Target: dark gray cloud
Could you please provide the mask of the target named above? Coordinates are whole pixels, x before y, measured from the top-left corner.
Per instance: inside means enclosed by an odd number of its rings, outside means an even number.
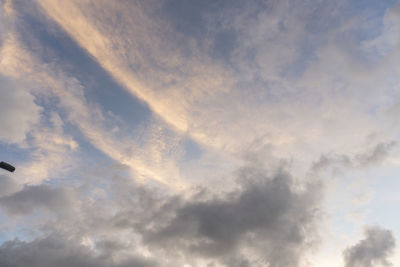
[[[343,253],[345,261],[345,267],[371,267],[380,265],[387,266],[392,266],[388,260],[388,255],[389,257],[395,247],[395,240],[391,231],[387,230],[377,227],[370,227],[365,230],[365,239],[361,240],[353,246],[346,249]]]
[[[7,241],[0,246],[0,266],[5,267],[52,267],[56,266],[61,267],[69,267],[73,266],[80,267],[107,267],[111,266],[116,267],[150,267],[158,266],[156,263],[142,258],[132,256],[120,261],[116,261],[105,255],[97,253],[87,247],[82,245],[75,241],[58,235],[53,235],[42,239],[38,239],[30,242],[26,242],[18,240]]]
[[[241,266],[252,266],[261,262],[270,266],[298,266],[303,254],[316,239],[316,225],[318,214],[317,201],[320,195],[319,187],[313,183],[307,184],[302,191],[295,191],[292,177],[288,174],[281,172],[271,177],[267,175],[265,170],[254,168],[246,168],[241,177],[240,189],[227,194],[223,197],[215,197],[205,200],[192,199],[182,204],[176,211],[175,215],[165,226],[151,231],[145,235],[145,242],[150,245],[159,247],[163,250],[173,250],[208,259],[214,259],[228,266],[232,266],[232,260]]]

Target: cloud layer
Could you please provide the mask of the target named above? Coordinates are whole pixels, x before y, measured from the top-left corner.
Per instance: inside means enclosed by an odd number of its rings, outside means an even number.
[[[112,195],[98,195],[88,200],[89,204],[78,202],[94,183],[87,184],[84,192],[77,188],[52,187],[45,185],[25,187],[19,191],[0,197],[0,205],[9,216],[29,215],[40,211],[55,214],[57,219],[53,222],[49,221],[47,237],[40,237],[28,242],[15,240],[4,243],[0,250],[0,262],[4,264],[24,266],[29,262],[38,266],[67,265],[74,261],[79,266],[94,266],[103,259],[107,266],[123,266],[129,250],[138,253],[140,247],[148,247],[147,257],[149,261],[159,262],[162,266],[182,266],[190,262],[195,265],[212,264],[227,266],[250,266],[271,264],[269,266],[298,266],[303,259],[304,253],[310,250],[318,239],[318,222],[320,218],[318,203],[321,195],[320,186],[314,182],[306,183],[302,189],[297,188],[289,174],[279,170],[271,173],[259,166],[247,166],[239,171],[237,190],[216,195],[206,190],[196,192],[188,197],[161,195],[152,189],[147,189],[118,177],[108,186],[108,192]],[[88,237],[89,243],[82,239],[82,233]],[[138,262],[136,266],[143,266]],[[117,262],[109,262],[113,259]]]
[[[365,225],[378,224],[386,228],[400,224],[400,218],[389,211],[397,205],[398,169],[400,160],[399,139],[400,16],[399,5],[388,1],[302,1],[298,0],[246,1],[184,1],[180,0],[144,1],[71,0],[67,1],[41,0],[34,1],[0,0],[0,160],[11,161],[18,169],[11,175],[0,175],[0,266],[180,266],[185,267],[254,266],[297,267],[310,266],[337,267],[348,237]],[[346,267],[387,265],[400,229],[385,230],[373,227],[366,230],[366,238],[343,252]]]

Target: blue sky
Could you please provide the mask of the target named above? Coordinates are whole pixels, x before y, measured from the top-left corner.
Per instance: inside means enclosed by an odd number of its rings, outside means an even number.
[[[395,242],[400,238],[397,189],[400,158],[399,141],[400,7],[397,1],[295,1],[190,1],[176,0],[146,1],[111,1],[0,0],[0,159],[12,163],[18,170],[14,173],[0,172],[0,265],[11,266],[236,266],[342,266],[346,267],[400,265],[400,254]]]

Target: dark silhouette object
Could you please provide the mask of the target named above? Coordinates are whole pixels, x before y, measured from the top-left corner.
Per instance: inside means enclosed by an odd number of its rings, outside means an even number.
[[[15,167],[7,163],[2,161],[1,163],[0,161],[0,168],[2,168],[11,172],[14,172],[15,171]]]

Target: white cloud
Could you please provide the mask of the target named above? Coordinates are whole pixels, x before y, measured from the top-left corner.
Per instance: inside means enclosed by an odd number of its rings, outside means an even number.
[[[41,109],[35,102],[35,97],[30,93],[29,89],[23,87],[27,86],[22,83],[15,83],[1,75],[0,77],[0,141],[7,143],[22,143],[26,138],[26,136],[33,126],[39,122]]]

